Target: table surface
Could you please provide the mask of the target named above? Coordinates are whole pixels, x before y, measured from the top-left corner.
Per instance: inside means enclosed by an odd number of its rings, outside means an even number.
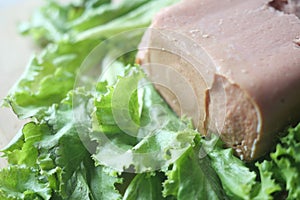
[[[29,17],[32,13],[34,9],[44,2],[40,0],[9,0],[11,1],[0,0],[0,25],[1,29],[0,34],[0,95],[1,102],[10,89],[18,79],[24,70],[32,54],[36,51],[33,43],[30,38],[21,36],[18,32],[17,26],[19,22],[29,19]],[[24,123],[24,121],[20,121],[9,108],[0,107],[0,150],[7,145]],[[0,158],[0,167],[7,165],[4,159]]]

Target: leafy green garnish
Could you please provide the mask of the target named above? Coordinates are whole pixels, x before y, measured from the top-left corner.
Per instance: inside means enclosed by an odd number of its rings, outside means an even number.
[[[201,152],[198,145],[195,149],[191,148],[186,151],[173,165],[171,170],[166,173],[168,179],[164,183],[164,196],[168,196],[171,195],[175,197],[179,200],[192,199],[226,199],[226,196],[220,184],[219,178],[211,166],[210,161],[208,157],[200,158],[199,153]]]
[[[160,96],[139,67],[133,63],[137,47],[145,29],[133,30],[148,27],[153,16],[162,8],[177,2],[179,0],[141,0],[137,1],[125,0],[116,5],[107,0],[82,0],[72,4],[62,5],[54,1],[50,1],[33,15],[31,21],[21,26],[22,32],[31,36],[44,49],[32,58],[24,74],[5,99],[18,116],[29,120],[6,148],[2,150],[9,163],[8,167],[0,170],[0,199],[7,199],[129,199],[180,199],[300,199],[300,125],[289,129],[286,136],[280,139],[275,151],[262,162],[246,164],[234,155],[233,150],[224,148],[218,137],[200,138],[199,133],[193,129],[189,120],[179,118]],[[101,77],[97,80],[95,70],[88,68],[95,65],[102,70]],[[91,70],[86,75],[85,70]]]
[[[39,172],[31,168],[20,166],[10,166],[9,168],[0,170],[0,178],[1,182],[0,187],[0,198],[4,200],[19,199],[45,199],[47,200],[51,198],[51,191],[49,188],[49,183],[47,183],[46,177],[40,175]]]
[[[161,200],[163,199],[162,194],[162,179],[160,174],[156,174],[149,173],[147,174],[138,174],[132,181],[128,187],[124,195],[123,200],[132,200],[141,199],[145,200],[150,199]]]
[[[270,165],[272,165],[272,171],[274,171],[278,183],[288,192],[287,199],[298,199],[300,196],[300,187],[299,183],[300,171],[300,155],[299,157],[300,149],[300,124],[294,128],[290,128],[287,135],[281,139],[279,144],[277,144],[275,153],[271,153],[271,158]]]

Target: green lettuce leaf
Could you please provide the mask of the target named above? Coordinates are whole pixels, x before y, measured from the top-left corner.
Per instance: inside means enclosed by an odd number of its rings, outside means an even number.
[[[162,180],[164,177],[157,173],[142,173],[144,174],[139,174],[134,177],[127,189],[124,195],[123,200],[137,200],[135,199],[143,200],[147,200],[151,199],[160,200],[164,199],[162,195]]]
[[[112,20],[107,23],[100,26],[97,26],[75,34],[75,41],[82,41],[91,38],[99,38],[99,36],[105,37],[109,37],[114,35],[114,34],[122,32],[141,28],[145,28],[149,25],[151,21],[153,16],[162,8],[175,3],[180,0],[166,0],[162,1],[158,0],[152,0],[150,1],[141,1],[146,2],[135,9],[116,19]],[[140,1],[133,1],[136,3],[142,2]],[[126,2],[124,2],[123,7],[125,7]]]
[[[298,181],[300,177],[299,165],[300,135],[300,124],[294,128],[290,128],[285,134],[286,136],[281,138],[276,147],[276,150],[268,156],[266,156],[264,162],[256,162],[255,166],[247,165],[242,161],[233,155],[232,149],[223,149],[221,142],[216,142],[217,138],[204,142],[205,149],[206,149],[211,160],[212,165],[220,178],[223,187],[230,199],[297,199],[300,197],[299,192],[299,186]]]
[[[224,150],[218,150],[210,152],[209,155],[212,161],[212,165],[216,171],[220,178],[223,186],[229,197],[239,199],[250,199],[251,195],[252,188],[254,187],[255,183],[256,176],[255,172],[251,172],[248,167],[245,166],[245,163],[233,155],[233,149],[226,149]]]
[[[47,178],[39,174],[39,172],[31,168],[22,166],[11,166],[8,168],[0,170],[0,198],[4,200],[19,199],[40,199],[49,200],[51,197],[51,190],[47,182]]]
[[[212,135],[211,139],[204,142],[204,146],[209,157],[210,157],[212,166],[218,175],[222,183],[223,187],[230,199],[251,199],[251,193],[253,188],[256,183],[256,173],[251,171],[248,167],[245,166],[245,163],[235,156],[233,154],[233,149],[224,149],[217,135]]]
[[[92,160],[88,159],[86,162],[82,163],[80,168],[74,173],[68,183],[67,187],[70,192],[68,198],[73,200],[77,199],[80,200],[85,199],[100,200],[105,199],[108,197],[113,200],[117,200],[122,198],[120,193],[116,189],[115,184],[122,184],[122,179],[118,177],[118,173],[112,169],[101,166],[95,166]]]
[[[43,51],[41,55],[36,56],[32,59],[23,75],[19,81],[10,92],[6,99],[6,101],[10,104],[14,111],[20,118],[37,117],[42,113],[48,110],[48,108],[64,99],[69,91],[73,89],[76,76],[76,74],[83,60],[94,47],[94,43],[90,41],[85,41],[77,44],[66,42],[62,42],[50,45]],[[78,48],[74,48],[75,45]]]
[[[165,197],[170,196],[174,196],[177,200],[194,199],[227,199],[225,194],[220,183],[220,181],[217,175],[210,164],[209,157],[200,158],[199,154],[200,152],[200,147],[199,145],[194,148],[189,148],[172,166],[171,170],[167,171],[167,179],[164,183],[164,188],[163,193]]]
[[[30,35],[38,45],[42,46],[46,46],[50,42],[57,42],[61,40],[64,36],[64,34],[71,30],[67,25],[78,18],[86,10],[90,7],[86,7],[83,1],[77,5],[75,4],[70,4],[62,6],[58,2],[54,1],[46,1],[44,5],[38,9],[36,9],[32,16],[30,21],[21,23],[19,27],[20,32],[25,35]],[[98,0],[99,3],[101,3],[100,5],[105,2],[101,0]]]
[[[105,17],[109,19],[102,21],[100,19],[98,24],[94,24],[95,20],[91,16],[92,26],[86,30],[78,32],[72,29],[71,22],[76,19],[85,18],[88,12],[93,11],[94,7],[86,7],[88,2],[82,2],[78,5],[67,5],[63,6],[52,1],[47,5],[39,10],[37,16],[33,17],[31,24],[24,28],[24,32],[28,32],[32,35],[37,35],[38,40],[46,40],[50,42],[42,52],[41,54],[34,56],[28,65],[27,69],[19,81],[11,91],[6,100],[11,106],[16,114],[21,118],[35,117],[46,110],[54,104],[59,103],[74,86],[76,78],[80,70],[81,65],[85,59],[97,45],[109,38],[125,31],[133,30],[139,28],[145,28],[149,25],[154,14],[162,8],[173,3],[177,2],[177,0],[172,0],[162,1],[154,0],[152,1],[131,1],[130,5],[125,2],[117,6],[113,4],[107,4],[105,0],[102,4],[96,3],[99,10],[102,6],[109,12],[98,16],[101,18]],[[127,39],[121,38],[127,42],[123,44],[132,44],[136,50],[143,33],[142,29],[134,34],[127,34]],[[119,42],[115,42],[98,52],[101,58],[120,47]],[[119,12],[123,15],[115,18],[111,14]]]
[[[281,189],[280,185],[276,183],[274,178],[273,178],[272,163],[271,163],[267,161],[263,161],[262,163],[258,163],[257,161],[256,166],[258,167],[260,178],[260,183],[258,183],[259,191],[252,199],[258,200],[263,199],[269,199],[269,200],[273,199],[273,194],[278,191],[281,191]]]
[[[94,132],[91,133],[91,139],[98,143],[97,149],[94,157],[101,165],[113,165],[119,171],[133,167],[134,172],[143,172],[156,170],[162,167],[167,167],[190,147],[194,144],[193,139],[198,133],[189,127],[189,125],[179,119],[161,98],[150,83],[145,80],[145,74],[137,67],[132,67],[128,68],[123,68],[126,72],[124,77],[120,77],[114,86],[107,86],[107,84],[98,84],[98,94],[103,96],[97,97],[94,104],[96,109],[92,122]],[[105,93],[105,87],[107,88]]]
[[[15,167],[22,166],[31,167],[36,173],[36,179],[42,178],[48,181],[48,189],[56,199],[63,199],[68,198],[79,199],[87,196],[91,197],[97,193],[121,196],[113,185],[121,181],[115,174],[117,173],[112,170],[106,170],[101,167],[96,167],[91,155],[87,150],[78,134],[77,123],[73,116],[73,108],[73,95],[81,96],[81,99],[88,103],[91,97],[88,93],[84,94],[82,90],[72,92],[59,104],[55,104],[39,119],[40,123],[30,122],[23,127],[22,136],[17,139],[3,151],[7,157],[10,165]],[[82,188],[85,192],[79,192],[75,189]],[[100,198],[97,194],[94,199]],[[21,184],[27,184],[21,180]],[[4,173],[1,171],[0,176]]]
[[[127,0],[123,0],[125,1],[121,1],[119,4],[109,5],[111,4],[106,4],[102,6],[96,6],[90,7],[87,9],[85,9],[80,18],[73,20],[70,24],[70,29],[74,30],[75,32],[79,32],[98,26],[102,25],[110,21],[125,15],[130,12],[136,9],[142,5],[146,4],[150,0],[141,0],[137,1]]]
[[[287,134],[285,137],[281,138],[279,143],[276,147],[276,151],[271,154],[271,161],[274,166],[272,170],[274,171],[278,183],[284,187],[288,194],[286,199],[300,199],[300,187],[299,183],[300,175],[300,155],[299,157],[300,149],[300,124],[294,128],[290,128],[287,132]]]

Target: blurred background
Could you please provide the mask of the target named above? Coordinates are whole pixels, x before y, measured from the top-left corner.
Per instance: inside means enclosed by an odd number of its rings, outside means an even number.
[[[1,102],[11,88],[18,79],[24,70],[32,54],[37,50],[30,38],[21,36],[18,32],[18,25],[21,21],[28,20],[34,9],[44,2],[40,0],[0,0],[0,96]],[[6,146],[20,128],[24,122],[17,119],[17,118],[10,109],[1,107],[0,110],[0,149]],[[6,163],[4,159],[0,158],[0,167],[3,167]]]

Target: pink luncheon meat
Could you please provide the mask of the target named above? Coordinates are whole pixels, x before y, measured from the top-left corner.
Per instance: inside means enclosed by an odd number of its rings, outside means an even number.
[[[144,36],[137,59],[141,64],[158,90],[176,113],[191,117],[195,126],[201,133],[206,134],[210,132],[219,133],[221,138],[228,146],[233,147],[238,155],[245,160],[253,160],[269,151],[276,138],[276,134],[287,126],[300,121],[300,21],[299,17],[300,9],[299,1],[237,0],[183,0],[179,3],[163,10],[154,18],[151,26]]]

